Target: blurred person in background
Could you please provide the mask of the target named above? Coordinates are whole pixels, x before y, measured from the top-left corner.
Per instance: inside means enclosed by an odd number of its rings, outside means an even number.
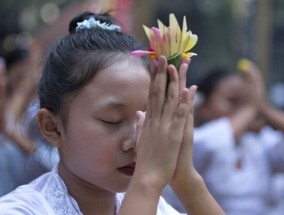
[[[5,66],[4,59],[0,57],[0,130],[2,131],[4,129],[5,115],[4,116],[5,111],[5,107],[6,89],[6,85],[5,70]]]
[[[284,114],[270,105],[266,99],[264,84],[258,69],[252,62],[247,69],[242,75],[230,73],[226,71],[216,70],[211,73],[200,82],[199,89],[204,99],[202,103],[196,110],[195,118],[196,122],[195,139],[196,150],[195,163],[197,168],[205,178],[212,193],[229,215],[244,214],[269,214],[265,206],[268,202],[271,177],[273,173],[284,171],[284,163],[272,161],[284,156],[284,150],[280,151],[276,149],[284,145],[283,129],[284,131]],[[215,183],[222,179],[223,183]]]
[[[200,104],[195,108],[194,153],[194,163],[196,168],[203,177],[210,191],[215,198],[228,215],[269,215],[269,208],[271,180],[274,173],[284,172],[284,113],[270,105],[266,98],[265,88],[259,70],[256,65],[250,62],[247,70],[241,73],[232,73],[220,68],[216,68],[209,72],[198,85],[198,90],[202,98]],[[165,189],[164,195],[169,202],[173,203],[180,211],[184,210],[180,206],[170,190]],[[283,215],[284,213],[279,211],[277,215]]]
[[[14,189],[18,186],[29,182],[35,178],[49,170],[52,167],[44,164],[49,160],[48,156],[43,159],[36,150],[36,146],[34,141],[29,134],[31,134],[35,131],[32,125],[34,113],[32,108],[34,104],[28,101],[32,101],[32,96],[36,82],[35,76],[37,71],[36,69],[38,56],[37,56],[27,47],[19,46],[15,45],[12,49],[5,52],[4,58],[1,62],[1,107],[0,146],[0,167],[1,171],[0,184],[0,197]]]
[[[203,176],[211,192],[224,209],[228,215],[268,215],[268,206],[272,175],[278,172],[284,172],[284,161],[280,158],[284,156],[284,150],[277,150],[284,145],[284,113],[274,107],[267,101],[265,87],[259,70],[254,63],[250,62],[247,69],[237,74],[218,69],[212,72],[199,83],[199,90],[204,100],[196,110],[195,117],[196,128],[195,131],[195,166]],[[275,162],[277,160],[282,162]]]

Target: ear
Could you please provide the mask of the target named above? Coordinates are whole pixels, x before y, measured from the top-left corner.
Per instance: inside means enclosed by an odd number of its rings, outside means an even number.
[[[62,143],[61,138],[61,126],[59,118],[56,116],[50,111],[44,108],[43,108],[39,110],[37,114],[37,122],[41,132],[45,139],[52,145],[56,147],[60,147]]]

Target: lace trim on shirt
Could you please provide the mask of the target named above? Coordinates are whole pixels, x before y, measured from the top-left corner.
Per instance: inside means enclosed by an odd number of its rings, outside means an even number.
[[[46,198],[49,203],[54,211],[56,215],[83,215],[79,208],[78,204],[77,203],[68,193],[68,192],[67,188],[62,180],[58,174],[55,170],[53,179],[47,190],[47,193]],[[116,197],[116,202],[115,213],[118,214],[122,199],[123,198],[121,194],[117,194]]]
[[[56,215],[82,215],[77,204],[73,198],[68,194],[68,191],[64,183],[58,174],[57,169],[57,165],[52,171],[52,175],[51,182],[48,187],[46,191],[46,198]]]

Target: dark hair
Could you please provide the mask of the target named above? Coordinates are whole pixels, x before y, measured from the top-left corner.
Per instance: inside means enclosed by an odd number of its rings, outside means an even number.
[[[230,76],[236,75],[236,73],[230,71],[225,68],[221,67],[217,67],[215,68],[209,69],[205,74],[205,76],[201,79],[197,85],[198,86],[198,90],[204,97],[206,99],[210,98],[211,95],[214,91],[220,82],[227,77]]]
[[[5,54],[5,58],[6,66],[9,73],[9,68],[15,64],[24,60],[28,59],[29,55],[29,51],[27,49],[23,48],[16,48]]]
[[[113,19],[108,13],[100,14],[96,14],[89,12],[85,12],[72,19],[69,25],[69,30],[70,34],[62,38],[54,45],[49,54],[44,67],[42,77],[39,83],[39,92],[40,108],[45,107],[51,110],[52,112],[62,114],[63,118],[66,111],[62,111],[64,105],[70,97],[75,95],[81,88],[87,85],[97,72],[102,70],[118,60],[128,57],[130,52],[142,48],[140,44],[133,38],[125,33],[119,31],[103,29],[99,28],[83,29],[76,30],[77,24],[78,23],[93,17],[102,23],[113,24]]]

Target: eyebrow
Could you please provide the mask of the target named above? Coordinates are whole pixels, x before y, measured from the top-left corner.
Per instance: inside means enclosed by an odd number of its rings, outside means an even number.
[[[101,108],[104,109],[118,109],[127,108],[127,104],[121,102],[115,99],[114,100],[110,99],[110,100],[102,102],[100,105],[100,110]],[[146,111],[147,107],[147,105],[144,105],[146,106],[139,110],[143,111]]]
[[[126,107],[126,105],[122,103],[114,101],[110,101],[106,102],[103,106],[105,107],[114,108],[119,108]]]

